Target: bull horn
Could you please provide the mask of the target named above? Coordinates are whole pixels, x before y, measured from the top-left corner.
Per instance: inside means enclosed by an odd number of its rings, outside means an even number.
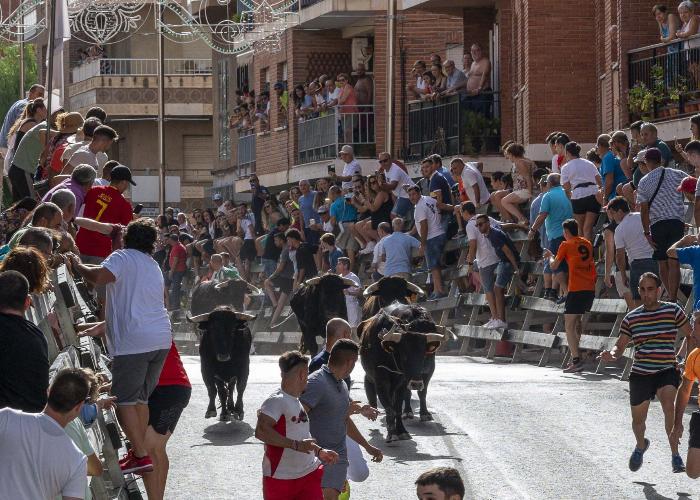
[[[426,340],[426,342],[444,342],[446,339],[446,335],[441,333],[427,333],[429,334],[425,334]]]
[[[424,296],[425,294],[424,290],[418,286],[408,281],[406,283],[407,289],[411,292],[420,296]]]
[[[229,280],[226,280],[216,284],[214,287],[217,290],[221,290],[229,286],[232,281],[235,281],[231,279],[227,279]]]
[[[388,332],[385,328],[379,334],[379,339],[382,341],[396,342],[397,343],[401,341],[402,336],[402,332],[396,331],[399,329],[395,323]]]
[[[250,292],[254,295],[260,295],[263,293],[261,289],[258,288],[247,281],[245,282]]]
[[[236,316],[239,320],[244,321],[248,321],[252,320],[256,318],[256,316],[248,313],[240,312],[235,312]]]
[[[304,284],[308,286],[315,285],[319,283],[321,279],[321,277],[320,276],[316,276],[305,281]]]
[[[436,329],[438,333],[445,335],[445,339],[446,341],[448,337],[454,340],[458,340],[458,338],[452,329],[449,328],[444,326],[438,325],[436,325]]]
[[[368,287],[364,290],[363,295],[366,298],[370,297],[372,294],[378,290],[378,282],[374,282]]]
[[[357,287],[358,285],[357,283],[352,280],[348,278],[343,277],[342,279],[344,284],[349,287]]]
[[[189,315],[189,312],[186,316],[188,321],[189,321],[193,323],[199,323],[203,322],[208,321],[210,313],[206,313],[195,316],[194,317]]]

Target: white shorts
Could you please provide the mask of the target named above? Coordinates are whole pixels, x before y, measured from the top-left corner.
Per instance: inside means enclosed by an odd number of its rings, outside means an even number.
[[[346,445],[348,462],[349,464],[347,472],[347,479],[354,482],[363,482],[369,477],[369,469],[359,444],[349,437],[346,436]]]
[[[625,286],[623,283],[622,275],[620,271],[616,271],[614,274],[614,277],[616,289],[620,298],[624,298],[624,295],[632,293],[631,292],[630,288]],[[625,272],[627,277],[629,278],[629,273]]]
[[[529,200],[531,197],[531,192],[526,189],[522,189],[520,190],[516,190],[511,193],[514,194],[520,198],[523,202]]]

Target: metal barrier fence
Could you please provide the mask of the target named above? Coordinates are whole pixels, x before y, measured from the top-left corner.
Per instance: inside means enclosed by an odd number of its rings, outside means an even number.
[[[651,45],[628,51],[629,92],[626,98],[631,121],[639,119],[651,120],[691,114],[700,111],[700,37],[696,36],[682,41]]]
[[[63,368],[85,367],[107,375],[111,379],[108,368],[105,364],[100,346],[91,338],[79,338],[76,333],[75,324],[95,321],[92,311],[84,299],[78,285],[73,280],[65,265],[53,271],[51,280],[53,289],[43,294],[32,296],[32,305],[26,313],[26,318],[36,324],[43,333],[48,343],[49,359],[51,363],[50,378]],[[113,409],[99,412],[95,423],[86,430],[104,469],[102,475],[89,478],[90,486],[94,498],[98,500],[115,499],[133,500],[142,498],[134,479],[131,475],[125,478],[119,466],[118,450],[122,447],[121,434]]]
[[[254,173],[255,173],[256,161],[256,135],[253,131],[244,136],[239,136],[238,143],[237,154],[238,178],[246,177]]]
[[[355,155],[361,157],[374,157],[376,153],[375,136],[374,106],[336,106],[332,111],[325,115],[315,116],[307,118],[298,124],[298,163],[300,164],[336,158],[340,147],[345,144],[352,145],[355,151]]]
[[[450,156],[463,154],[472,155],[498,152],[500,144],[499,96],[497,92],[484,92],[476,96],[470,96],[462,100],[458,95],[432,100],[413,101],[409,103],[408,118],[408,144],[407,159],[418,160],[435,153],[445,156]]]
[[[158,59],[107,58],[102,58],[87,62],[72,69],[72,82],[76,83],[94,77],[104,75],[131,76],[154,76],[158,74]],[[164,75],[212,75],[212,59],[188,59],[176,58],[165,60],[164,69]]]

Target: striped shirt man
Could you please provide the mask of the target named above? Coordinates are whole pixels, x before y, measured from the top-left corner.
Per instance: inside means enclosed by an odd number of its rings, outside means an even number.
[[[658,167],[647,174],[641,179],[637,188],[637,203],[648,203],[659,186],[658,191],[652,202],[649,213],[650,221],[652,225],[659,221],[675,219],[682,221],[684,220],[685,210],[683,193],[678,193],[677,188],[686,176],[686,173],[676,169],[668,168]],[[663,171],[665,172],[661,186],[659,187],[660,178]]]
[[[620,334],[630,337],[635,347],[634,359],[631,372],[642,375],[650,375],[676,366],[675,341],[679,329],[689,321],[680,306],[674,303],[660,302],[659,308],[652,310],[646,310],[643,305],[628,313],[623,320],[620,329]]]

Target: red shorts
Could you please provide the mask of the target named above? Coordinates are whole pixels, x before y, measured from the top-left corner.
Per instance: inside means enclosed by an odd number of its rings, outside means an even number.
[[[321,465],[314,471],[300,478],[283,480],[270,477],[263,477],[263,498],[266,500],[323,500],[323,496],[321,486],[321,481],[323,474],[323,466]]]

